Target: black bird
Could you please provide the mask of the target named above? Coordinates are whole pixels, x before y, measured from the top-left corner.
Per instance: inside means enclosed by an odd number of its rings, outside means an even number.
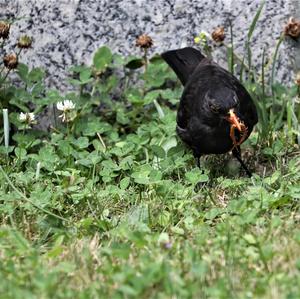
[[[176,131],[180,138],[191,148],[200,168],[200,157],[204,154],[221,154],[231,151],[241,164],[249,177],[252,175],[241,158],[240,144],[248,138],[258,120],[256,108],[250,95],[240,82],[230,73],[211,60],[202,55],[200,51],[190,47],[165,52],[161,56],[169,65],[174,71],[180,80],[184,87],[178,110]]]

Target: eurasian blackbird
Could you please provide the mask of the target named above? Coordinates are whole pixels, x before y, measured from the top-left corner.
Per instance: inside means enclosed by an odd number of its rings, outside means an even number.
[[[251,174],[241,158],[240,144],[244,142],[249,136],[258,120],[256,108],[250,95],[240,82],[230,73],[211,60],[202,55],[200,51],[190,47],[184,48],[165,52],[161,56],[169,65],[177,75],[184,87],[179,106],[177,116],[177,126],[176,131],[180,138],[191,148],[200,168],[200,157],[204,154],[220,154],[232,151],[233,155],[237,158],[250,178]]]

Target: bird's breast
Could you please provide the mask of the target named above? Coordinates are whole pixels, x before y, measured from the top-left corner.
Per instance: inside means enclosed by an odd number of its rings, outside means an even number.
[[[177,133],[182,140],[190,146],[194,153],[198,155],[205,154],[222,154],[227,152],[231,150],[233,146],[233,142],[230,136],[230,125],[226,123],[221,122],[217,125],[213,126],[199,122],[199,118],[195,120],[191,120],[187,128],[184,129],[177,127]]]

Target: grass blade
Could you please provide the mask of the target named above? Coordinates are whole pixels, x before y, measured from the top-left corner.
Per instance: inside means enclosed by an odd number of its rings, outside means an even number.
[[[261,14],[263,8],[265,4],[265,0],[263,1],[262,1],[249,28],[248,35],[247,33],[247,38],[245,46],[245,49],[241,66],[240,75],[240,79],[242,82],[244,68],[244,64],[246,52],[247,52],[248,60],[248,65],[250,69],[251,67],[251,58],[250,45],[250,41],[257,24],[259,18]]]
[[[274,95],[274,89],[273,89],[275,77],[275,72],[277,60],[277,57],[279,52],[279,48],[284,39],[284,34],[281,34],[281,35],[277,43],[274,54],[272,59],[272,63],[271,80],[271,86],[273,97]]]
[[[231,73],[234,74],[234,57],[233,40],[233,29],[231,20],[229,21],[230,31],[230,45],[227,49],[228,61],[228,68]]]
[[[260,4],[260,5],[258,10],[250,26],[247,37],[247,39],[249,42],[255,29],[257,24],[257,22],[261,14],[263,8],[265,4],[265,0]]]

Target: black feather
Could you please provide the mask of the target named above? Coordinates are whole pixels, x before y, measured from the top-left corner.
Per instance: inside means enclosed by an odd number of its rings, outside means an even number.
[[[175,50],[168,51],[161,54],[162,58],[165,60],[174,71],[180,80],[183,85],[185,85],[194,71],[198,64],[205,58],[201,53],[201,52],[195,49],[190,47],[186,47],[186,48]]]

